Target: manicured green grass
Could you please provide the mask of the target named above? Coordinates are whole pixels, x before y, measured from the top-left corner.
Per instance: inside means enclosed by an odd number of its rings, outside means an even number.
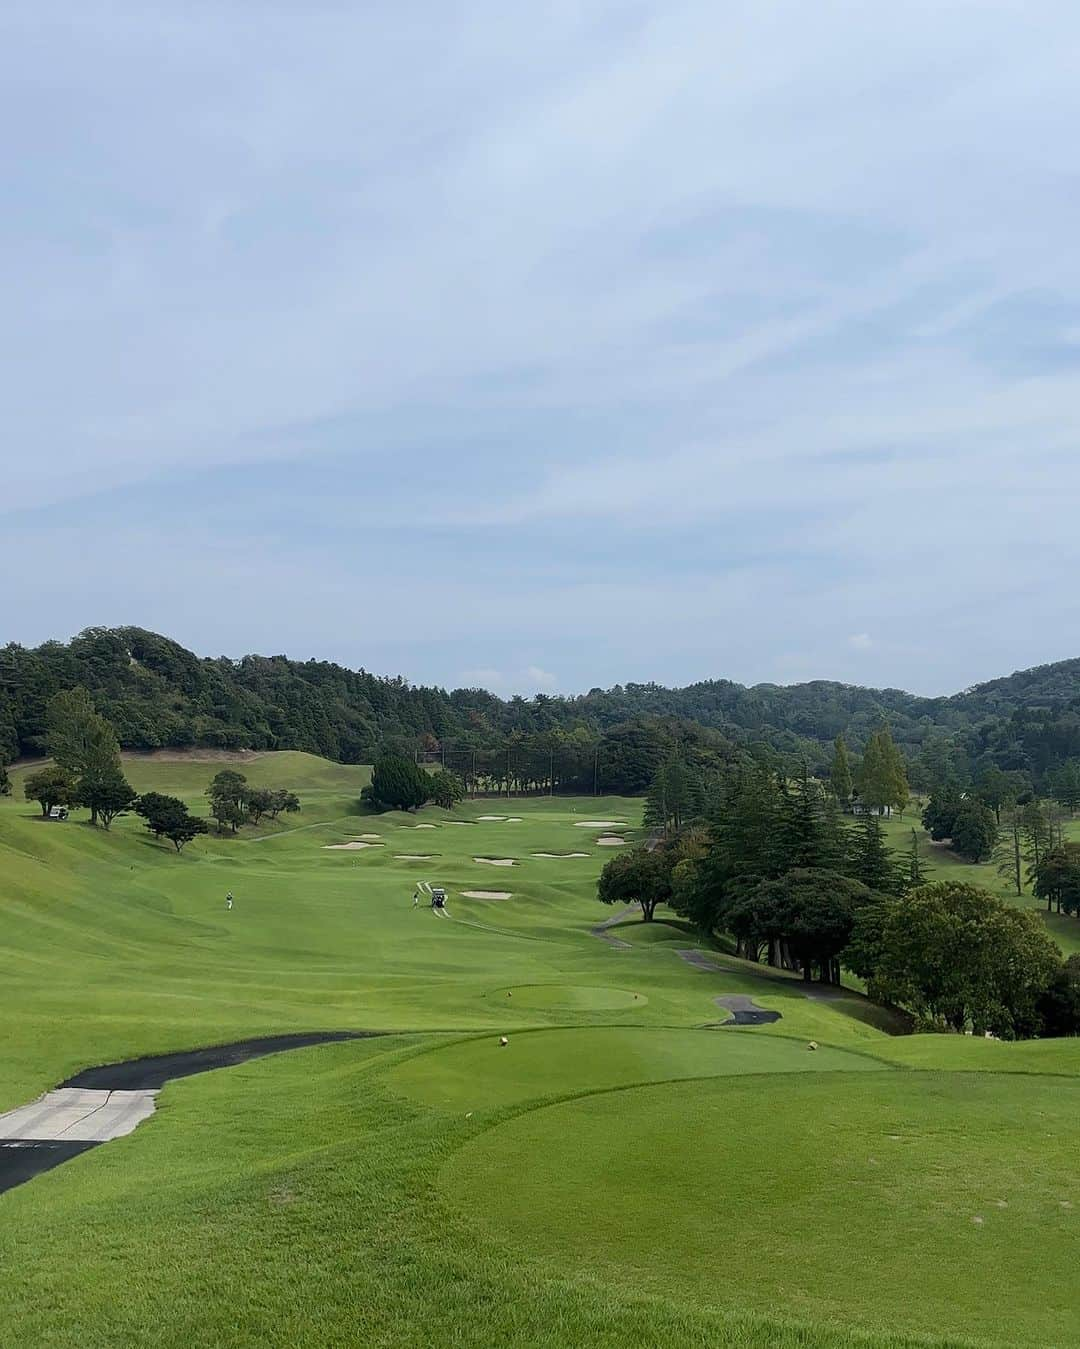
[[[22,1103],[86,1065],[277,1031],[351,1028],[387,1031],[383,1037],[302,1050],[168,1085],[155,1115],[133,1133],[0,1197],[0,1343],[20,1346],[707,1345],[831,1349],[908,1344],[907,1331],[1014,1344],[1069,1342],[1077,1327],[1060,1308],[1080,1252],[1068,1208],[1046,1216],[1054,1166],[1066,1191],[1066,1150],[1075,1146],[1076,1043],[1010,1046],[953,1037],[892,1038],[893,1019],[860,997],[808,998],[800,983],[710,952],[722,970],[696,970],[676,952],[705,946],[678,922],[618,924],[619,950],[590,933],[610,913],[594,901],[596,874],[612,853],[581,820],[625,819],[639,838],[641,802],[615,799],[488,801],[413,816],[360,814],[357,798],[368,772],[292,753],[260,756],[239,765],[252,781],[296,789],[304,812],[235,836],[199,838],[179,857],[129,817],[105,831],[41,821],[19,796],[0,802],[0,959],[5,997],[0,1109]],[[128,761],[134,785],[185,796],[194,806],[219,763],[156,756]],[[883,1174],[866,1175],[867,1138],[894,1116],[920,1132],[920,1148],[879,1157]],[[784,1019],[754,1029],[704,1029],[725,1016],[713,999],[746,992]],[[1010,1203],[974,1226],[964,1205],[978,1172]],[[420,879],[447,886],[449,919],[411,901]],[[511,891],[509,900],[463,899],[469,889]],[[381,847],[328,850],[365,834]],[[1011,1273],[1001,1265],[1014,1242],[1025,1245]],[[513,858],[514,867],[490,867],[476,857]],[[536,858],[534,852],[578,852],[586,858]],[[966,1282],[950,1295],[953,1263]]]
[[[1074,1163],[1080,1082],[991,1075],[801,1073],[793,1077],[716,1079],[595,1094],[521,1114],[472,1141],[445,1164],[441,1178],[447,1194],[505,1248],[528,1253],[542,1267],[574,1267],[600,1285],[620,1279],[706,1307],[783,1307],[817,1325],[852,1321],[922,1333],[969,1335],[1015,1344],[1076,1343],[1080,1337],[1080,1305],[1053,1252],[1077,1249],[1080,1189]],[[517,1180],[512,1188],[503,1180],[512,1166]]]
[[[984,887],[1009,903],[1038,911],[1065,956],[1080,951],[1080,919],[1047,913],[1045,905],[1030,893],[1030,887],[1025,878],[1023,895],[1017,896],[1014,883],[1006,876],[1002,876],[995,862],[971,863],[960,857],[943,844],[934,843],[922,828],[919,818],[920,809],[916,808],[906,814],[903,820],[893,818],[883,822],[888,843],[899,853],[905,855],[910,843],[912,828],[917,831],[922,859],[928,870],[929,881],[960,880]],[[1080,842],[1080,820],[1067,820],[1064,827],[1066,837]]]

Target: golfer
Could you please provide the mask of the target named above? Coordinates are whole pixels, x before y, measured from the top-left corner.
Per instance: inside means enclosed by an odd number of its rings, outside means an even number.
[[[226,907],[227,911],[231,911],[233,904],[233,895],[231,891],[228,891],[226,897]]]
[[[418,906],[420,894],[418,887],[414,891],[413,908],[419,907]]]

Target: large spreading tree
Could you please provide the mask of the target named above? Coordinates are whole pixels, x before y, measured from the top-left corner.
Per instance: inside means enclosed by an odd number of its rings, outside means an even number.
[[[76,777],[78,803],[90,809],[92,825],[102,821],[107,829],[113,818],[124,811],[136,795],[123,778],[117,736],[111,724],[96,712],[89,694],[82,687],[56,693],[46,708],[47,749],[55,764]]]
[[[914,889],[901,899],[885,898],[859,910],[844,960],[855,973],[866,979],[872,996],[903,1006],[926,1023],[956,1031],[990,1032],[1008,1039],[1034,1034],[1039,1026],[1038,1002],[1060,967],[1059,952],[1036,914],[1010,906],[982,888],[961,882],[936,882]]]
[[[598,884],[598,899],[605,904],[640,905],[644,922],[652,922],[657,905],[670,899],[672,892],[672,876],[671,861],[660,848],[651,849],[642,847],[626,851],[611,859],[603,868]]]
[[[25,799],[39,802],[43,818],[47,817],[54,806],[70,806],[76,802],[77,783],[73,774],[57,765],[49,765],[28,775],[24,782],[24,791]]]

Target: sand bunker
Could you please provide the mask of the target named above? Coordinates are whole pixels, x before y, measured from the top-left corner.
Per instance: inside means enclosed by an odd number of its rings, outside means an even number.
[[[411,826],[404,826],[406,827],[416,829],[434,829],[438,826],[430,823],[421,823]]]
[[[434,854],[421,855],[419,854],[396,854],[394,860],[417,861],[422,861],[431,860],[438,855]]]
[[[474,862],[503,867],[509,867],[516,864],[515,859],[505,858],[477,857],[473,857]]]
[[[534,852],[532,856],[538,858],[554,859],[571,858],[586,858],[590,854],[583,852],[569,852],[565,853],[543,852]]]
[[[324,850],[359,850],[376,847],[383,846],[381,843],[375,843],[357,840],[339,844],[331,845],[324,845]]]
[[[374,833],[364,833],[357,835],[358,839],[368,841],[381,841],[382,836]]]
[[[511,823],[523,822],[523,817],[507,817],[506,822]]]
[[[499,891],[477,890],[468,890],[461,892],[464,897],[477,899],[498,900],[507,900],[512,897],[511,892]]]
[[[598,846],[604,846],[609,847],[626,845],[627,840],[621,837],[612,835],[604,835],[597,838],[596,842]]]
[[[583,828],[593,828],[608,829],[613,828],[626,827],[626,822],[621,821],[603,820],[588,820],[576,822],[576,827]]]
[[[499,815],[483,815],[477,818],[482,821],[505,821],[507,817]]]

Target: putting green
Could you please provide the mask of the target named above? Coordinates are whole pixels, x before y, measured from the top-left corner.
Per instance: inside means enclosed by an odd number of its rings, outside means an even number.
[[[487,996],[495,999],[511,997],[517,1007],[563,1009],[606,1009],[644,1006],[648,1000],[644,993],[616,987],[572,985],[566,984],[531,984],[496,990]]]
[[[1080,1083],[1000,1075],[888,1072],[657,1085],[586,1097],[529,1111],[469,1142],[442,1170],[443,1189],[498,1241],[532,1253],[550,1267],[574,1268],[605,1282],[726,1307],[777,1307],[818,1322],[926,1333],[982,1336],[1008,1344],[1080,1343],[1080,1309],[1071,1280],[1061,1275],[1080,1260],[1080,1185],[1075,1166],[1075,1120],[1080,1109]]]
[[[386,1079],[392,1090],[419,1102],[452,1110],[478,1110],[504,1106],[532,1098],[552,1097],[674,1079],[750,1073],[787,1073],[830,1069],[871,1070],[886,1067],[873,1059],[828,1047],[813,1053],[801,1042],[774,1037],[715,1030],[623,1027],[592,1027],[509,1033],[509,1045],[501,1047],[497,1034],[468,1040],[421,1053],[392,1070]]]

